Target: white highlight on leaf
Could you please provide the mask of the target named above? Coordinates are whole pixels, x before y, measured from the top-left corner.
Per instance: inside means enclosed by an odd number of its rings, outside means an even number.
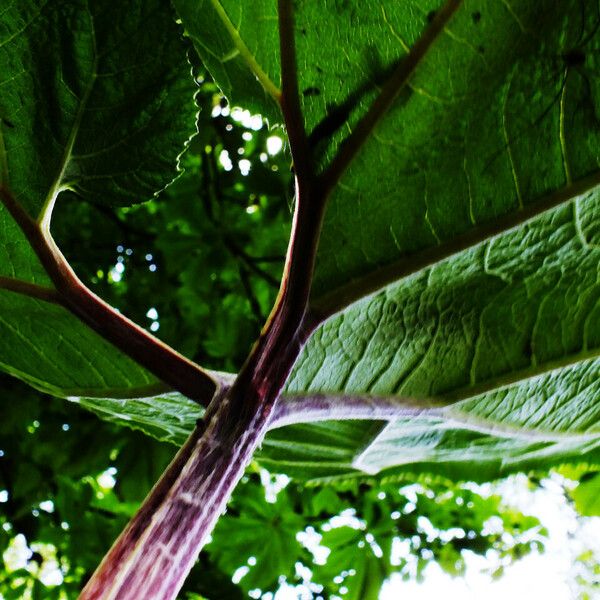
[[[111,489],[115,486],[116,482],[114,475],[116,471],[110,470],[112,469],[108,469],[100,474],[96,479],[98,483],[102,488],[107,490]]]
[[[7,549],[3,552],[3,558],[5,567],[8,572],[12,572],[26,567],[29,559],[32,553],[23,534],[17,534],[10,542]]]
[[[232,582],[236,584],[238,584],[241,580],[249,571],[250,570],[248,566],[243,566],[241,567],[237,568],[232,577]]]

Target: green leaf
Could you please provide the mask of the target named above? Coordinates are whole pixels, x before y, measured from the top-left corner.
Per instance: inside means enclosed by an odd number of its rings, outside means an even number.
[[[263,0],[247,3],[234,0],[174,0],[174,5],[184,24],[187,35],[191,38],[198,53],[204,64],[221,88],[224,94],[232,103],[262,114],[274,123],[281,122],[281,116],[278,105],[280,71],[276,3],[272,0]]]
[[[390,573],[389,558],[387,554],[383,559],[375,555],[374,550],[366,539],[364,531],[346,526],[334,528],[323,534],[321,543],[331,549],[326,565],[317,569],[318,575],[337,581],[336,577],[344,577],[338,588],[340,595],[343,587],[348,591],[343,595],[352,600],[377,600],[382,585],[385,579]]]
[[[0,36],[0,70],[3,93],[0,102],[8,180],[12,192],[34,217],[47,210],[60,192],[68,188],[95,202],[126,205],[146,200],[171,181],[176,160],[192,132],[196,109],[193,99],[194,89],[182,44],[168,4],[160,0],[115,6],[107,1],[27,0],[12,4],[3,12]]]
[[[20,378],[46,393],[61,396],[96,395],[109,390],[114,394],[129,394],[131,388],[150,386],[156,383],[156,379],[132,360],[117,351],[106,341],[79,321],[69,312],[62,307],[0,289],[0,364],[3,370]]]
[[[584,474],[581,478],[578,485],[571,493],[573,499],[577,510],[580,515],[587,516],[600,516],[600,473],[597,471]]]
[[[592,1],[542,2],[526,0],[510,3],[479,0],[462,4],[452,20],[433,44],[391,109],[378,124],[330,197],[319,248],[313,292],[314,306],[339,306],[345,295],[348,300],[446,257],[495,233],[487,227],[505,228],[520,224],[529,212],[550,209],[560,192],[573,196],[568,190],[577,182],[588,181],[583,188],[599,183],[597,99],[596,87],[600,76],[594,62],[600,39],[598,6]],[[337,30],[350,41],[347,53],[334,52],[329,44],[319,44],[340,62],[364,85],[375,80],[365,63],[388,65],[401,58],[426,27],[428,11],[439,7],[439,1],[415,9],[412,4],[389,1],[375,13],[368,4],[350,3],[337,16]],[[343,97],[332,69],[321,77],[322,88]],[[318,49],[315,39],[308,47]],[[372,39],[379,40],[374,51]]]
[[[234,501],[227,511],[234,513],[227,518],[220,520],[214,532],[213,543],[207,548],[215,562],[227,573],[232,573],[240,567],[250,565],[248,572],[242,578],[240,584],[247,590],[259,588],[264,589],[276,589],[279,576],[293,577],[293,566],[302,549],[296,538],[297,532],[303,530],[304,520],[291,506],[287,495],[281,494],[274,503],[265,502],[265,491],[262,486],[252,485],[242,485],[236,492]]]
[[[107,421],[139,430],[162,441],[167,441],[181,446],[192,431],[197,421],[202,416],[203,411],[199,404],[176,392],[153,394],[151,389],[139,390],[139,396],[135,396],[136,389],[129,389],[123,398],[72,396],[68,400],[78,403],[83,407],[94,412],[100,417]]]
[[[1,185],[10,190],[20,206],[45,227],[49,225],[55,201],[61,193],[81,195],[86,201],[102,204],[130,204],[145,201],[172,181],[177,159],[194,130],[196,107],[193,98],[195,87],[186,58],[186,51],[168,2],[153,0],[148,2],[115,4],[100,0],[27,0],[5,7],[0,23],[0,146]],[[64,309],[15,292],[15,286],[34,283],[43,293],[53,286],[27,240],[5,207],[0,205],[0,340],[0,363],[3,369],[50,393],[63,396],[87,394],[97,396],[112,390],[113,394],[155,382],[155,378],[100,338]]]
[[[353,425],[356,452],[353,466],[372,473],[398,465],[420,469],[444,469],[443,464],[458,466],[459,477],[483,478],[564,460],[599,447],[600,342],[597,266],[600,252],[590,240],[600,221],[596,192],[542,216],[522,227],[460,254],[352,306],[323,325],[308,343],[288,384],[288,393],[322,392],[434,400],[443,407],[442,415],[405,418],[385,426]],[[349,438],[342,445],[330,440],[347,457]],[[312,472],[318,476],[325,472],[323,463]],[[334,466],[333,449],[329,451],[326,458]],[[288,453],[283,464],[289,466],[293,459]],[[286,433],[274,432],[278,440]]]
[[[595,58],[600,45],[599,8],[591,0],[545,3],[540,17],[539,3],[524,0],[511,4],[480,0],[463,3],[417,64],[411,51],[442,4],[438,0],[416,5],[385,1],[375,10],[369,4],[331,1],[321,6],[299,2],[294,10],[300,96],[310,143],[323,182],[338,176],[326,212],[313,285],[311,310],[330,317],[310,339],[288,382],[286,394],[375,397],[436,404],[436,411],[395,420],[301,425],[271,432],[259,456],[264,465],[315,481],[380,473],[394,478],[410,471],[434,470],[459,478],[486,479],[517,470],[562,462],[581,455],[593,462],[599,456],[598,401],[600,321],[597,267],[600,256],[598,100]],[[186,67],[175,26],[138,28],[140,15],[123,10],[121,28],[108,28],[103,10],[88,12],[80,4],[50,3],[23,21],[30,24],[13,38],[39,51],[38,37],[29,35],[43,26],[79,49],[71,74],[79,104],[65,95],[64,82],[51,68],[35,79],[25,75],[6,81],[7,90],[23,81],[30,98],[51,97],[58,120],[41,113],[42,123],[57,123],[51,141],[46,124],[40,134],[46,148],[60,141],[58,157],[46,162],[30,185],[44,190],[38,210],[63,186],[94,192],[95,170],[71,148],[106,146],[104,138],[121,127],[103,127],[89,108],[101,92],[111,97],[128,83],[127,68],[109,76],[123,85],[102,87],[90,66],[120,51],[119,43],[96,55],[90,45],[92,22],[108,35],[120,36],[131,26],[122,62],[136,69],[134,97],[158,78],[158,89],[168,90],[164,113],[173,113]],[[277,120],[280,71],[277,8],[275,1],[251,3],[175,0],[185,30],[216,81],[230,99]],[[164,420],[151,406],[164,398],[142,402],[83,401],[96,410],[171,440],[180,439],[197,417],[187,405]],[[373,127],[352,163],[346,155],[359,125],[394,68],[414,62],[414,70],[386,115]],[[23,127],[11,108],[3,109],[6,170],[20,199],[32,161],[19,160]],[[155,28],[166,46],[178,47],[178,71],[166,76],[159,60],[138,64],[131,56],[139,56]],[[48,285],[26,242],[15,232],[11,262],[23,264],[30,283]],[[215,325],[216,337],[204,347],[223,361],[236,343],[226,327]],[[78,16],[78,26],[67,31],[56,25],[64,15]],[[178,131],[178,124],[147,138],[171,148],[160,136]],[[234,297],[224,306],[236,314],[246,305]],[[12,371],[34,380],[23,361]],[[137,103],[142,121],[153,108]],[[75,395],[99,398],[112,395],[99,391]],[[341,160],[350,162],[347,170],[330,171]],[[127,163],[128,158],[113,153],[118,165]],[[118,116],[130,114],[122,99]],[[85,136],[100,127],[103,135]]]

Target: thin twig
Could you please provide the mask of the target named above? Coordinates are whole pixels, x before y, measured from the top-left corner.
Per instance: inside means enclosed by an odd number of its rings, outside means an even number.
[[[322,175],[322,182],[326,189],[326,194],[330,193],[373,131],[379,121],[387,112],[400,92],[408,82],[432,45],[436,40],[453,15],[461,5],[462,0],[447,0],[446,4],[439,10],[422,36],[417,40],[407,56],[401,61],[381,90],[366,113],[360,120],[350,135],[343,143],[330,165]]]
[[[262,312],[259,302],[255,295],[250,282],[248,269],[241,265],[238,268],[240,279],[248,300],[251,306],[252,312],[254,316],[259,323],[263,323],[265,316]]]
[[[211,155],[207,153],[202,161],[205,183],[200,193],[206,214],[211,223],[220,231],[226,229],[223,225],[220,218],[215,217],[213,209],[213,205],[218,206],[217,198],[220,194],[217,188],[218,182],[214,176],[215,166]],[[222,237],[223,242],[229,251],[235,256],[243,261],[247,267],[273,287],[278,289],[280,282],[256,263],[262,262],[251,256],[240,247],[230,234],[224,233]]]
[[[269,273],[262,268],[258,266],[257,261],[251,257],[228,235],[223,235],[223,241],[229,251],[244,262],[248,269],[252,271],[266,282],[273,287],[278,288],[280,282]]]

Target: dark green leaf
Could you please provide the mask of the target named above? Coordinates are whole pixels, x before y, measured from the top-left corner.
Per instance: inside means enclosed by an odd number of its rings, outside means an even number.
[[[0,23],[0,184],[8,188],[31,217],[48,227],[55,200],[65,189],[101,204],[130,204],[146,200],[174,179],[177,158],[194,130],[194,86],[182,41],[168,2],[153,0],[135,6],[101,1],[28,0],[5,7]],[[156,381],[153,377],[90,331],[64,309],[8,291],[0,291],[1,335],[0,361],[4,369],[46,391],[59,395],[102,394],[109,388],[114,393]],[[37,258],[4,206],[0,206],[0,275],[17,281],[52,287]]]

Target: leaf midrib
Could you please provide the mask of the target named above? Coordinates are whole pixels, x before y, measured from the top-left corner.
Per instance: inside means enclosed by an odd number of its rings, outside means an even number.
[[[281,91],[273,82],[260,65],[252,53],[246,45],[240,34],[231,21],[224,8],[219,0],[210,0],[213,7],[219,18],[225,27],[235,47],[238,51],[250,70],[257,78],[263,87],[274,100],[279,103],[281,99]]]
[[[345,284],[331,290],[311,301],[311,310],[320,317],[327,318],[338,313],[353,303],[375,293],[390,284],[396,283],[429,267],[450,258],[491,239],[498,237],[534,219],[539,216],[588,192],[600,185],[600,169],[527,205],[521,210],[501,216],[492,221],[485,222],[437,246],[427,248],[408,257],[401,257],[397,260],[374,270]]]
[[[90,17],[90,24],[93,49],[93,54],[92,71],[84,92],[80,101],[76,115],[71,128],[59,166],[59,171],[55,180],[51,186],[45,199],[42,208],[37,216],[37,220],[42,230],[46,235],[50,235],[50,225],[53,209],[58,196],[64,189],[61,185],[62,182],[73,153],[73,149],[80,129],[84,114],[87,108],[87,104],[98,76],[98,55],[95,32],[94,21],[89,5],[89,0],[88,1],[88,13]]]
[[[480,384],[464,387],[440,396],[453,404],[472,399],[494,391],[502,391],[546,375],[561,371],[585,362],[592,361],[600,357],[600,347],[592,349],[588,349],[557,359],[547,361],[541,364],[514,371],[491,378]]]

